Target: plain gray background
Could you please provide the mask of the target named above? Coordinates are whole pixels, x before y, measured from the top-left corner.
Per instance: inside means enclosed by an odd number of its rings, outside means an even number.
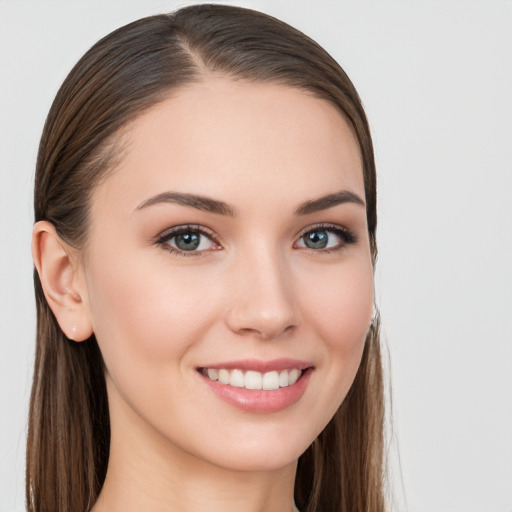
[[[390,375],[393,394],[393,429],[388,431],[396,510],[415,512],[512,512],[512,104],[512,2],[505,0],[457,1],[367,1],[257,0],[224,2],[256,8],[283,19],[316,39],[339,61],[357,86],[369,117],[374,136],[379,179],[379,258],[376,287],[390,359]],[[0,1],[0,512],[24,511],[24,447],[35,329],[30,242],[32,219],[31,195],[37,147],[45,116],[60,83],[76,61],[101,36],[134,19],[188,4],[164,0],[27,2]]]

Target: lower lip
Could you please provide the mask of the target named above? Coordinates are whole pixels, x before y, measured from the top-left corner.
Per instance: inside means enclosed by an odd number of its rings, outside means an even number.
[[[232,405],[244,411],[256,413],[268,413],[277,412],[283,410],[297,402],[303,395],[308,385],[313,368],[308,368],[294,384],[289,386],[273,390],[250,390],[223,384],[213,380],[199,373],[200,376],[214,393],[222,399]]]

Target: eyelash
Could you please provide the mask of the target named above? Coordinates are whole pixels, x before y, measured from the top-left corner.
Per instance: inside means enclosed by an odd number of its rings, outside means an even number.
[[[208,238],[214,245],[219,245],[213,233],[202,226],[198,225],[183,225],[166,231],[157,237],[155,243],[170,253],[185,257],[194,256],[203,256],[207,250],[195,251],[182,251],[177,248],[170,245],[168,241],[183,233],[192,233],[202,235]],[[304,249],[314,253],[323,253],[323,254],[343,251],[347,245],[355,244],[359,238],[352,232],[338,225],[328,224],[319,224],[317,225],[309,226],[301,232],[297,239],[300,240],[309,233],[316,231],[324,231],[336,234],[342,241],[341,245],[325,249],[313,249],[305,247]]]
[[[176,227],[166,231],[157,237],[156,244],[158,245],[172,254],[175,254],[186,257],[193,256],[202,256],[205,251],[182,251],[177,248],[170,245],[168,241],[183,233],[193,233],[202,235],[211,240],[214,244],[218,245],[213,233],[209,230],[206,230],[203,226],[197,225],[184,225],[182,226]]]
[[[359,240],[356,234],[341,226],[332,224],[324,224],[326,223],[309,226],[300,233],[298,240],[300,240],[309,233],[317,231],[325,231],[329,233],[333,233],[341,239],[341,245],[325,249],[317,249],[305,248],[308,250],[315,253],[321,252],[323,254],[335,252],[340,252],[346,249],[348,245],[353,245]]]

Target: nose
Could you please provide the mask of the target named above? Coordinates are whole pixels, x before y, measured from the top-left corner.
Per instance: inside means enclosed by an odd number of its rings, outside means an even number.
[[[259,251],[251,257],[240,259],[235,266],[233,274],[231,299],[226,315],[226,323],[231,330],[239,335],[254,336],[267,340],[277,338],[283,335],[291,333],[298,326],[298,313],[294,297],[293,280],[284,258],[270,251]]]

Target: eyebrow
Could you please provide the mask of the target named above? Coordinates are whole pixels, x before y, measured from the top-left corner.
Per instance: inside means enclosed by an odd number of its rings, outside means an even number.
[[[221,201],[199,195],[174,192],[164,192],[148,199],[140,204],[135,210],[139,210],[161,203],[172,203],[184,206],[189,206],[206,212],[234,217],[236,216],[236,211],[226,203]]]
[[[343,190],[338,192],[321,197],[317,199],[311,200],[303,203],[296,209],[295,214],[298,215],[305,215],[324,210],[340,204],[351,203],[365,207],[365,202],[356,194],[347,190]]]
[[[168,203],[191,207],[211,213],[233,217],[237,215],[236,210],[226,203],[215,199],[199,195],[193,194],[173,192],[169,191],[158,194],[144,201],[136,207],[136,211],[161,203]],[[365,203],[359,196],[352,192],[346,190],[342,190],[316,199],[307,201],[301,204],[295,211],[295,215],[305,215],[324,210],[340,204],[351,203],[365,207]]]

